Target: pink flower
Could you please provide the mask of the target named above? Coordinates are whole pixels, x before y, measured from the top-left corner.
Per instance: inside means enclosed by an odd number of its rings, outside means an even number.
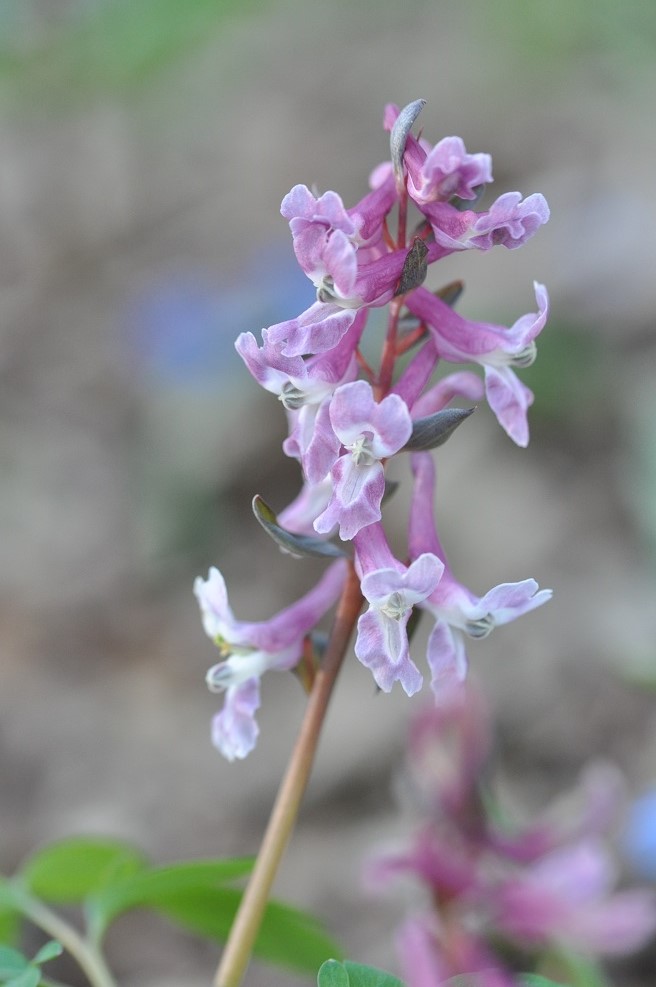
[[[497,245],[502,245],[509,249],[515,249],[526,243],[549,218],[549,208],[545,198],[538,192],[523,199],[520,193],[516,191],[503,194],[493,203],[489,210],[478,213],[472,210],[461,211],[448,203],[438,202],[424,206],[422,210],[429,220],[437,243],[448,252],[474,248],[486,251]]]
[[[540,590],[535,580],[530,579],[517,583],[505,583],[495,587],[479,598],[455,579],[449,567],[435,527],[434,512],[435,469],[430,453],[414,453],[412,457],[414,485],[409,528],[409,552],[412,559],[424,552],[431,552],[444,562],[445,568],[443,576],[435,591],[421,604],[437,618],[428,643],[428,659],[432,672],[432,686],[438,697],[444,684],[462,681],[466,675],[467,663],[463,633],[473,638],[484,638],[497,626],[507,623],[547,602],[551,598],[552,590]]]
[[[212,729],[213,743],[227,759],[243,758],[254,748],[259,731],[254,715],[259,705],[259,678],[267,670],[288,670],[297,664],[301,656],[305,637],[336,601],[342,589],[346,574],[346,562],[338,561],[331,565],[316,586],[296,602],[267,621],[243,622],[236,619],[229,604],[224,578],[216,568],[210,568],[208,580],[198,577],[194,584],[194,592],[200,606],[204,629],[219,648],[224,660],[209,669],[206,679],[210,691],[226,693],[224,708],[214,719]]]
[[[656,897],[652,892],[640,890],[611,892],[617,877],[607,847],[599,839],[589,838],[553,851],[522,871],[499,881],[489,899],[492,922],[516,943],[532,948],[544,948],[555,943],[586,954],[600,956],[632,952],[642,946],[656,931]]]
[[[462,317],[440,299],[421,286],[406,297],[406,304],[410,311],[421,319],[429,328],[439,356],[451,362],[476,362],[484,367],[487,399],[499,422],[513,440],[524,448],[528,443],[527,410],[533,400],[533,394],[515,377],[512,367],[529,367],[536,355],[535,339],[546,323],[548,312],[548,296],[544,286],[535,282],[534,286],[538,308],[537,312],[524,315],[509,328],[487,323],[472,322]]]
[[[332,428],[345,452],[337,457],[331,469],[331,475],[334,482],[334,492],[326,509],[315,521],[315,531],[325,534],[338,524],[340,538],[350,541],[361,528],[381,519],[380,506],[384,491],[384,469],[381,461],[399,451],[409,439],[412,429],[410,414],[402,398],[392,394],[376,404],[371,386],[363,380],[342,385],[336,390],[330,403],[329,415]]]
[[[400,682],[407,695],[412,695],[421,688],[423,677],[410,657],[406,628],[413,606],[423,601],[434,590],[442,575],[443,565],[434,555],[422,554],[407,568],[392,556],[381,524],[372,524],[359,531],[354,538],[357,569],[361,577],[361,590],[370,605],[367,611],[359,617],[355,653],[361,663],[370,669],[378,686],[388,693],[396,681]]]
[[[478,187],[492,181],[491,158],[488,154],[468,154],[461,138],[453,136],[444,138],[432,147],[425,142],[409,140],[406,146],[405,161],[408,173],[407,180],[407,190],[410,197],[420,208],[436,201],[447,202],[454,197],[467,200],[476,200]]]

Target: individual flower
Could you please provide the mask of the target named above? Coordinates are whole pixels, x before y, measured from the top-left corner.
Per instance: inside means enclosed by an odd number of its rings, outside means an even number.
[[[243,758],[254,748],[259,731],[254,715],[259,706],[259,679],[266,670],[289,670],[297,664],[302,654],[305,637],[336,601],[342,589],[346,574],[345,563],[340,560],[330,566],[315,587],[294,603],[267,621],[243,622],[236,619],[229,604],[225,582],[220,572],[214,567],[210,569],[208,579],[197,578],[193,587],[200,607],[205,632],[218,646],[223,660],[209,669],[206,678],[210,692],[225,692],[224,708],[214,718],[212,726],[212,742],[228,760]]]
[[[371,670],[377,685],[388,693],[397,680],[409,697],[421,688],[423,677],[410,657],[407,633],[407,625],[413,606],[424,600],[436,587],[442,575],[443,565],[434,555],[422,554],[408,568],[393,557],[381,524],[376,523],[363,528],[354,538],[357,571],[361,578],[361,592],[369,603],[369,609],[359,617],[355,647],[356,655],[363,665]]]
[[[408,540],[410,558],[413,559],[428,551],[442,560],[445,566],[444,573],[435,591],[421,605],[437,618],[428,642],[428,660],[432,673],[432,686],[438,697],[445,683],[461,682],[464,678],[468,667],[463,634],[473,638],[484,638],[497,626],[507,623],[547,602],[551,598],[552,590],[540,590],[535,580],[529,579],[516,583],[505,583],[495,587],[479,598],[455,579],[449,567],[435,527],[434,512],[435,469],[431,455],[427,453],[416,453],[411,456],[414,480]]]
[[[512,367],[527,367],[534,361],[536,353],[535,339],[546,323],[548,312],[548,295],[544,286],[534,282],[538,312],[525,314],[509,328],[482,322],[473,322],[462,317],[444,302],[426,289],[419,287],[406,297],[406,306],[429,328],[439,356],[450,362],[476,362],[484,367],[487,400],[502,427],[517,444],[524,447],[528,444],[527,410],[533,400],[532,392],[516,377]]]
[[[347,309],[336,303],[326,303],[317,301],[297,317],[271,326],[268,330],[268,340],[277,347],[284,356],[293,357],[326,352],[335,347],[353,324],[356,313],[355,309]]]
[[[394,203],[396,192],[393,181],[389,180],[370,193],[353,208],[346,210],[339,195],[331,190],[317,197],[304,185],[296,185],[281,202],[281,213],[289,221],[296,257],[302,269],[315,286],[320,300],[324,291],[346,300],[353,293],[358,263],[358,251],[369,260],[374,259],[370,251],[379,244],[384,219]]]
[[[488,154],[468,154],[461,137],[452,136],[443,138],[433,147],[422,141],[408,139],[404,159],[407,169],[407,191],[412,200],[420,207],[438,201],[447,202],[454,197],[465,200],[475,200],[480,186],[492,181],[491,158]]]
[[[246,364],[253,377],[267,390],[277,395],[286,410],[295,410],[310,405],[319,405],[341,383],[357,377],[357,366],[354,353],[358,340],[351,331],[330,351],[306,360],[300,356],[288,357],[282,354],[279,347],[270,341],[268,329],[262,331],[263,345],[259,347],[253,333],[241,333],[236,340],[235,348]]]
[[[523,199],[520,192],[515,191],[502,194],[492,205],[489,210],[478,212],[471,210],[459,210],[449,203],[437,202],[420,207],[430,222],[436,242],[449,252],[474,248],[485,251],[499,244],[513,250],[523,246],[549,218],[550,212],[545,198],[538,192]]]
[[[241,333],[236,342],[236,348],[254,377],[266,389],[276,394],[288,413],[290,434],[283,444],[284,453],[301,461],[306,476],[311,483],[318,483],[326,476],[339,452],[339,442],[332,429],[329,418],[329,401],[334,391],[340,384],[352,381],[357,377],[358,368],[355,353],[366,323],[367,311],[362,309],[356,315],[352,324],[336,345],[329,351],[304,359],[300,356],[286,357],[270,340],[270,330],[262,330],[264,345],[259,348],[252,333]]]
[[[332,429],[344,449],[344,453],[338,456],[330,469],[335,491],[326,509],[315,521],[315,531],[326,534],[338,523],[340,539],[349,540],[363,527],[381,519],[380,507],[385,487],[383,460],[399,451],[407,443],[412,431],[412,422],[407,406],[398,395],[390,394],[379,403],[375,401],[371,386],[364,380],[342,385],[336,390],[330,402],[329,412]]]
[[[520,871],[499,880],[488,900],[491,922],[507,937],[524,948],[543,949],[554,943],[589,955],[610,956],[632,952],[641,947],[656,930],[656,899],[652,892],[638,889],[613,891],[618,876],[606,844],[600,840],[583,838],[577,843],[556,849]]]

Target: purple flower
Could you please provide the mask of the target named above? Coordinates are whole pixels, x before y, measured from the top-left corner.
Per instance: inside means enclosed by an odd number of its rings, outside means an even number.
[[[650,891],[636,890],[611,893],[616,879],[615,870],[606,846],[595,839],[584,839],[578,843],[558,849],[543,857],[522,872],[499,882],[490,898],[491,919],[502,932],[521,945],[534,948],[556,943],[592,955],[613,955],[631,952],[643,945],[656,929],[656,897]]]
[[[283,444],[284,453],[300,460],[309,481],[316,484],[326,476],[339,452],[339,441],[334,434],[329,420],[329,399],[337,387],[356,378],[358,370],[355,352],[366,324],[367,310],[362,310],[355,315],[352,325],[332,350],[304,359],[300,356],[288,357],[281,354],[280,347],[272,343],[269,330],[262,330],[264,344],[260,349],[252,333],[241,333],[236,342],[236,347],[253,376],[264,388],[277,395],[289,414],[290,434]]]
[[[361,528],[381,519],[380,505],[384,491],[384,469],[381,461],[399,451],[409,439],[412,429],[411,417],[407,407],[399,396],[392,394],[376,404],[371,386],[363,380],[343,385],[336,390],[330,402],[330,422],[334,432],[345,451],[334,463],[330,472],[334,482],[334,492],[326,509],[315,521],[315,531],[326,534],[338,523],[340,539],[350,540]]]
[[[340,442],[333,429],[330,418],[331,399],[327,399],[317,406],[307,406],[288,414],[290,431],[288,438],[283,443],[283,449],[286,455],[297,459],[301,462],[305,476],[310,483],[316,484],[322,481],[328,474],[339,454]]]
[[[317,198],[305,185],[296,185],[281,203],[281,213],[289,222],[296,255],[302,269],[319,290],[329,278],[336,288],[349,269],[355,271],[355,254],[360,246],[370,249],[378,243],[385,217],[394,204],[396,193],[393,181],[389,180],[382,183],[351,209],[346,210],[339,195],[331,190]]]
[[[395,938],[395,943],[404,983],[409,987],[443,987],[450,977],[450,972],[440,955],[440,951],[436,946],[436,937],[434,929],[436,922],[435,916],[423,915],[409,917],[401,926]]]
[[[475,374],[469,371],[459,371],[443,378],[421,395],[412,405],[412,413],[413,419],[430,415],[445,408],[456,397],[466,398],[470,401],[478,401],[484,396],[483,381]]]
[[[464,200],[476,200],[478,187],[492,181],[491,158],[486,154],[468,154],[460,137],[446,137],[433,147],[424,140],[418,140],[409,134],[405,144],[404,163],[407,171],[406,186],[408,194],[431,224],[436,241],[443,249],[443,254],[470,248],[485,250],[499,244],[511,249],[521,246],[549,219],[549,209],[545,198],[538,192],[523,200],[519,191],[502,194],[487,211],[479,213],[472,210],[461,211],[448,200],[455,197]],[[384,123],[386,129],[391,130],[399,114],[398,106],[391,104],[386,107]],[[386,181],[392,165],[383,165],[374,174],[374,182]]]
[[[366,306],[379,307],[388,303],[396,294],[410,248],[405,248],[384,252],[376,251],[374,257],[366,257],[363,251],[359,252],[355,280],[351,282],[351,268],[349,260],[348,273],[336,267],[334,275],[324,278],[318,293],[318,300],[298,317],[272,326],[268,330],[268,339],[281,350],[282,355],[291,356],[321,353],[333,348],[352,325],[358,309]],[[445,252],[436,243],[428,243],[425,260],[427,265]],[[352,293],[348,295],[342,290],[348,283]]]
[[[251,332],[240,333],[234,345],[253,376],[263,388],[277,395],[286,410],[294,410],[304,406],[320,404],[341,383],[357,377],[357,366],[354,354],[364,323],[356,339],[353,331],[354,327],[344,336],[339,344],[327,353],[305,360],[301,356],[289,357],[282,354],[279,347],[270,341],[268,330],[264,329],[262,333],[264,344],[259,348],[255,338]]]
[[[544,286],[534,282],[538,311],[524,315],[509,328],[487,323],[473,322],[462,317],[440,299],[424,288],[418,288],[406,297],[407,307],[429,327],[439,355],[450,362],[476,362],[484,367],[487,399],[499,422],[512,439],[523,448],[528,444],[528,426],[525,414],[533,399],[531,391],[518,380],[511,367],[528,367],[535,360],[536,349],[534,340],[544,327],[548,313],[548,296]]]
[[[436,201],[447,202],[453,197],[468,200],[477,199],[477,187],[492,181],[491,158],[488,154],[468,154],[461,137],[444,137],[433,148],[419,141],[408,141],[406,146],[405,163],[408,171],[407,182],[407,193],[419,207]]]
[[[210,692],[226,692],[224,708],[213,720],[212,735],[214,744],[227,759],[243,758],[254,748],[259,731],[254,715],[259,706],[259,679],[266,670],[288,670],[297,664],[301,656],[305,637],[338,598],[345,580],[346,564],[341,560],[330,566],[316,586],[296,602],[267,621],[257,622],[242,622],[235,618],[229,604],[224,579],[216,568],[210,568],[208,580],[198,577],[193,586],[200,608],[205,632],[217,645],[224,660],[209,669],[206,679]]]
[[[468,681],[460,687],[443,690],[439,703],[426,707],[412,720],[408,747],[410,771],[423,805],[436,816],[444,814],[454,819],[458,826],[464,818],[474,819],[478,784],[490,756],[492,737],[489,712],[481,693]]]
[[[410,751],[413,773],[419,776],[423,805],[427,818],[406,847],[377,854],[368,864],[364,877],[371,891],[387,887],[401,878],[413,877],[423,885],[433,910],[404,924],[398,943],[401,966],[410,987],[430,987],[445,984],[444,978],[471,975],[471,984],[517,986],[521,979],[506,969],[504,958],[522,951],[522,963],[534,967],[544,952],[563,949],[592,957],[623,954],[641,947],[656,930],[656,894],[641,890],[615,891],[616,868],[607,842],[600,837],[600,820],[593,814],[595,805],[602,813],[601,829],[608,827],[607,801],[617,789],[616,773],[596,766],[586,772],[569,822],[554,824],[551,811],[520,829],[509,829],[505,810],[494,799],[490,776],[488,719],[480,694],[467,688],[449,692],[445,706],[426,709],[415,725]],[[423,792],[433,782],[433,794]]]
[[[367,861],[364,872],[364,882],[369,890],[374,891],[385,889],[400,877],[415,877],[437,893],[436,897],[445,901],[470,896],[474,899],[477,891],[481,886],[481,877],[477,870],[477,861],[464,840],[456,832],[448,834],[448,839],[429,824],[416,831],[408,849],[379,852]]]
[[[314,521],[318,515],[324,511],[330,499],[332,491],[332,481],[329,475],[324,475],[324,479],[317,483],[305,482],[296,498],[278,514],[278,523],[287,530],[295,534],[317,537],[314,528]]]
[[[421,605],[436,617],[436,623],[429,639],[428,660],[432,673],[432,687],[438,697],[444,683],[463,681],[466,673],[467,663],[463,633],[473,638],[484,638],[497,626],[507,623],[545,603],[551,598],[552,590],[539,590],[538,584],[532,578],[516,583],[501,584],[479,598],[455,579],[449,567],[435,527],[433,510],[435,483],[435,469],[430,453],[414,453],[412,457],[414,484],[409,529],[409,553],[411,559],[427,551],[444,561],[445,568],[443,576],[435,591]]]
[[[509,249],[515,249],[526,243],[549,218],[549,208],[545,198],[539,193],[535,193],[522,200],[521,193],[516,191],[502,194],[487,211],[479,213],[472,210],[460,211],[449,203],[437,202],[423,206],[422,210],[429,220],[437,243],[449,252],[474,248],[486,251],[497,245],[502,245]]]
[[[520,982],[509,972],[501,967],[498,961],[475,931],[459,929],[456,942],[452,929],[445,928],[434,914],[411,915],[400,928],[395,939],[403,980],[407,987],[520,987]]]
[[[383,306],[394,297],[408,254],[408,248],[391,249],[383,234],[385,217],[396,200],[395,180],[390,173],[352,209],[346,210],[340,197],[332,191],[316,198],[305,185],[296,185],[283,201],[281,211],[290,223],[296,256],[301,267],[317,289],[317,302],[296,318],[270,327],[267,338],[287,357],[321,353],[333,348],[352,324],[355,311],[365,306]],[[445,250],[435,242],[428,245],[427,263],[443,255]]]
[[[359,617],[355,653],[361,663],[371,670],[377,684],[384,692],[389,692],[396,681],[400,682],[407,695],[412,695],[422,687],[423,677],[409,656],[409,647],[406,628],[413,606],[423,601],[435,589],[442,575],[443,565],[434,555],[422,554],[407,568],[395,559],[391,552],[381,524],[371,524],[355,535],[356,565],[361,576],[361,590],[370,605],[367,611]]]
[[[297,317],[269,327],[267,337],[270,342],[278,347],[284,356],[292,357],[325,352],[334,348],[353,324],[356,314],[354,309],[346,309],[335,303],[328,304],[317,301]]]
[[[396,196],[393,180],[386,180],[349,211],[344,208],[341,198],[332,190],[316,198],[305,185],[296,185],[282,201],[281,212],[289,221],[296,257],[301,267],[317,289],[318,302],[337,304],[344,308],[357,308],[365,302],[371,303],[387,289],[390,275],[379,274],[375,287],[371,282],[371,275],[363,276],[360,269],[364,266],[372,266],[389,249],[380,241],[384,218],[394,203]],[[404,251],[399,251],[399,262],[402,267]]]

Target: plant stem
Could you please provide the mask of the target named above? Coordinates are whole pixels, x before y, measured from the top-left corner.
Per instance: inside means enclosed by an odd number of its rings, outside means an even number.
[[[398,323],[402,307],[403,298],[396,297],[390,302],[389,311],[388,327],[381,359],[381,367],[378,379],[378,385],[375,392],[376,400],[380,401],[388,394],[391,387],[395,362],[397,357],[396,351]]]
[[[344,658],[353,629],[362,605],[359,582],[351,564],[345,587],[340,600],[326,653],[311,690],[302,724],[274,805],[258,856],[231,929],[214,981],[215,987],[238,987],[247,968],[275,876],[293,829],[309,778],[321,730],[333,688]]]
[[[16,907],[24,914],[27,919],[61,944],[67,952],[73,956],[93,987],[117,987],[116,982],[106,964],[104,958],[98,949],[82,937],[78,931],[56,913],[21,888],[13,887],[12,894]]]

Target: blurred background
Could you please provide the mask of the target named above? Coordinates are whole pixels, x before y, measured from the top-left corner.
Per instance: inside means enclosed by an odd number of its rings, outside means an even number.
[[[132,839],[156,859],[254,852],[302,712],[303,694],[292,676],[271,676],[264,682],[260,745],[245,763],[229,765],[210,747],[209,724],[218,702],[203,686],[216,652],[203,633],[191,589],[194,576],[217,564],[225,573],[236,615],[262,619],[291,601],[316,575],[311,565],[282,557],[249,513],[254,492],[280,510],[298,491],[298,467],[279,452],[286,425],[280,408],[252,380],[232,349],[235,335],[292,317],[312,301],[312,287],[297,269],[279,202],[297,181],[337,190],[350,206],[366,192],[368,172],[387,155],[383,104],[427,98],[420,122],[429,141],[458,133],[469,149],[493,154],[495,191],[542,191],[552,207],[552,221],[522,251],[456,256],[431,269],[431,287],[460,276],[467,283],[461,313],[507,324],[534,307],[532,279],[547,283],[554,307],[534,367],[521,376],[536,391],[529,450],[516,449],[483,407],[439,454],[439,525],[453,568],[475,592],[530,576],[555,590],[554,602],[469,649],[498,719],[499,755],[517,804],[532,812],[573,781],[587,758],[609,758],[625,771],[632,795],[645,797],[656,783],[655,645],[656,535],[656,337],[654,333],[656,6],[649,0],[552,0],[548,3],[424,0],[303,3],[290,0],[0,0],[0,618],[0,865],[9,873],[36,844],[72,833],[99,833]],[[338,688],[300,825],[276,892],[321,917],[354,959],[392,968],[391,931],[401,916],[399,903],[366,900],[355,878],[367,849],[408,832],[393,793],[410,712],[424,697],[375,696],[370,675],[352,659]],[[218,951],[175,934],[154,919],[131,917],[111,937],[110,954],[122,985],[199,985],[208,983]],[[621,967],[622,985],[654,984],[656,964],[649,952]],[[255,965],[248,982],[255,987],[307,983],[304,979]],[[654,848],[647,838],[629,866],[654,875]]]

